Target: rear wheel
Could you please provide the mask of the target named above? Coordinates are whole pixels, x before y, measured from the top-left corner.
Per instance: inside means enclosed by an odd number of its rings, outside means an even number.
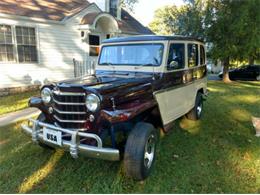
[[[152,169],[155,159],[156,143],[157,145],[158,136],[157,132],[153,125],[148,123],[140,122],[135,126],[129,135],[125,148],[124,160],[124,164],[126,175],[138,181],[146,179],[149,175]]]
[[[198,92],[196,98],[195,102],[195,106],[191,109],[193,110],[188,111],[190,112],[186,114],[188,115],[186,115],[188,119],[193,120],[199,120],[201,117],[203,109],[203,100],[202,93]]]
[[[260,72],[259,74],[256,78],[257,81],[260,81]]]
[[[47,123],[48,122],[44,114],[42,113],[38,116],[37,120],[41,122]],[[42,148],[49,149],[53,150],[54,148],[39,141],[38,145],[42,147]]]

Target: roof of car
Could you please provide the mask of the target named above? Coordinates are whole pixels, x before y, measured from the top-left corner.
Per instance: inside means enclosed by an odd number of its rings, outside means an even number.
[[[113,43],[126,42],[130,42],[147,41],[153,41],[174,40],[180,40],[187,41],[185,40],[192,41],[196,41],[203,42],[202,40],[197,38],[184,36],[178,35],[171,36],[153,35],[140,35],[138,36],[122,37],[118,37],[104,40],[103,43]]]

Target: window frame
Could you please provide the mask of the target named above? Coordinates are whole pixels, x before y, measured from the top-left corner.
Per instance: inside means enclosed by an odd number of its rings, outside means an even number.
[[[0,61],[0,65],[1,64],[5,63],[3,64],[9,63],[7,64],[16,63],[16,51],[15,46],[16,48],[15,44],[15,41],[13,31],[13,26],[9,24],[1,23],[0,24],[0,25],[9,26],[10,26],[11,30],[12,42],[12,44],[5,44],[7,43],[0,44],[1,45],[12,45],[13,47],[13,61]]]
[[[146,43],[142,42],[143,43],[139,42],[141,43],[137,43],[125,44],[127,43],[116,44],[106,45],[102,46],[100,53],[101,54],[103,50],[103,48],[109,47],[112,46],[127,46],[132,45],[130,46],[135,45],[158,45],[162,46],[162,50],[163,52],[161,58],[161,59],[158,65],[154,66],[145,66],[148,67],[159,67],[163,64],[164,60],[163,57],[164,59],[165,45],[162,43],[149,43],[151,42]],[[113,64],[113,66],[134,66],[132,67],[137,66],[141,66],[141,64]],[[101,56],[102,55],[99,55],[98,64],[100,66],[108,66],[106,65],[100,64]]]
[[[29,64],[38,63],[39,59],[38,61],[38,52],[37,43],[38,41],[36,35],[36,30],[35,28],[30,26],[26,26],[16,25],[14,30],[15,30],[16,45],[17,51],[17,62],[23,64]],[[34,61],[20,61],[19,54],[19,46],[26,47],[35,47],[36,51],[35,58],[36,56],[36,60]],[[29,44],[21,43],[23,44],[19,43],[18,44],[17,37],[20,36],[23,38],[24,36],[28,36],[29,39],[31,37],[30,34],[30,33],[27,35],[23,35],[23,32],[21,35],[17,35],[16,30],[17,27],[20,27],[21,29],[21,33],[23,30],[23,28],[28,28],[28,29],[30,28],[34,30],[34,38],[35,44],[33,44],[27,43]],[[23,57],[24,59],[24,56]]]
[[[39,64],[40,60],[39,43],[39,36],[38,26],[34,25],[20,24],[22,25],[18,24],[16,25],[4,23],[0,23],[0,25],[4,25],[11,26],[12,38],[13,43],[14,61],[0,61],[0,64]],[[22,27],[33,28],[35,32],[35,38],[36,46],[35,44],[36,49],[36,53],[37,61],[29,62],[19,62],[18,47],[18,45],[16,35],[16,27]]]

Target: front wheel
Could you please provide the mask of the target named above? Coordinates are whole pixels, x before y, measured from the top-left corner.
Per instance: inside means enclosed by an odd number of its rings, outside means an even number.
[[[140,181],[146,179],[149,175],[152,169],[155,159],[156,143],[157,145],[158,136],[157,132],[153,125],[148,123],[140,122],[134,127],[129,136],[125,147],[124,162],[124,164],[126,175],[136,180]]]

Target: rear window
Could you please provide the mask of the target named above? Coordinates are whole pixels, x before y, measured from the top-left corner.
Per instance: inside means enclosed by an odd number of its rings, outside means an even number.
[[[200,45],[200,65],[205,65],[205,50],[203,45]]]

